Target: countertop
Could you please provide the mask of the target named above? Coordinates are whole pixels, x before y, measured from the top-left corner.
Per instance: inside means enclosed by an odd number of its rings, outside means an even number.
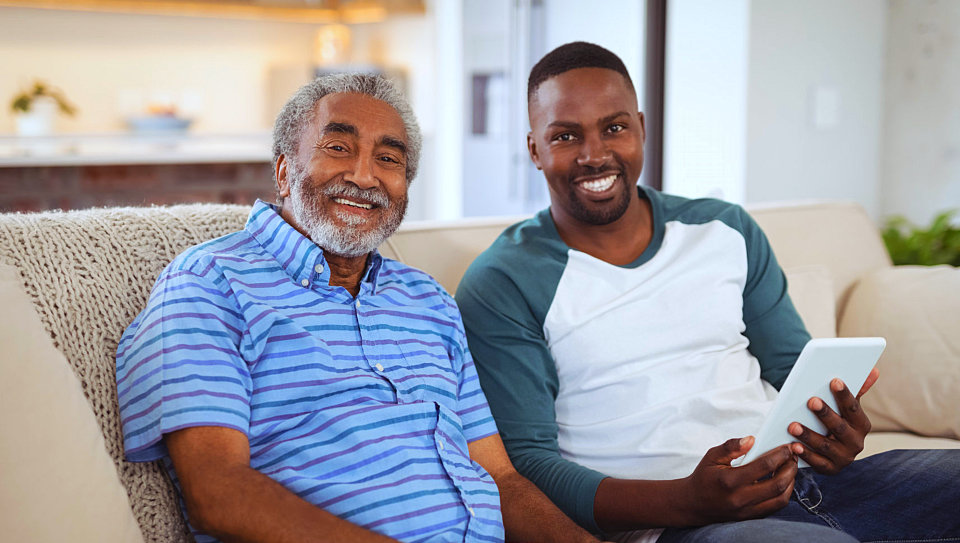
[[[272,137],[268,132],[230,135],[177,133],[171,134],[144,134],[125,132],[108,134],[69,134],[41,137],[0,136],[0,168],[23,167],[113,165],[272,162]]]

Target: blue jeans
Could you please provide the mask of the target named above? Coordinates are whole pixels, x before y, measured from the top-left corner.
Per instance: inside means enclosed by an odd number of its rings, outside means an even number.
[[[787,507],[764,519],[716,524],[697,528],[666,529],[657,543],[684,543],[813,542],[818,543],[849,542],[960,542],[960,450],[898,450],[872,456],[856,461],[834,476],[819,475],[809,468],[799,470],[794,488],[794,494]]]

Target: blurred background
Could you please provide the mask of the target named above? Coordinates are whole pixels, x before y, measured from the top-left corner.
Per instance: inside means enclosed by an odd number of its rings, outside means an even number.
[[[812,199],[835,199],[859,201],[878,224],[897,214],[922,225],[944,210],[960,206],[960,2],[947,0],[545,0],[130,0],[0,1],[0,207],[2,211],[204,201],[251,203],[257,197],[273,200],[269,131],[280,105],[298,87],[319,73],[353,70],[384,73],[401,84],[409,95],[426,137],[420,175],[411,188],[410,219],[449,219],[474,216],[529,214],[549,204],[544,182],[527,157],[526,78],[534,62],[555,46],[578,39],[598,43],[621,55],[637,86],[650,131],[644,182],[684,196],[713,196],[740,203]]]

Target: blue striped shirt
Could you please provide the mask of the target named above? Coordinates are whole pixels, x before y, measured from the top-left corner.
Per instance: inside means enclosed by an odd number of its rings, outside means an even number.
[[[429,275],[373,252],[357,298],[341,287],[333,287],[322,250],[282,219],[273,206],[257,201],[244,230],[193,247],[176,258],[159,276],[146,307],[125,332],[117,349],[117,379],[126,454],[130,461],[163,460],[180,491],[161,435],[196,425],[226,427],[243,432],[250,442],[251,466],[311,503],[357,525],[406,541],[500,541],[504,538],[497,488],[489,474],[469,458],[468,443],[497,433],[467,347],[458,309],[450,296]],[[199,542],[212,540],[193,530]]]

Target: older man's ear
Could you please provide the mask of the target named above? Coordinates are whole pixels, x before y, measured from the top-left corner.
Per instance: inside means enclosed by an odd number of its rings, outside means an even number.
[[[287,162],[284,155],[280,155],[275,166],[276,184],[275,182],[277,204],[282,207],[283,201],[290,193],[289,184],[287,178]]]

